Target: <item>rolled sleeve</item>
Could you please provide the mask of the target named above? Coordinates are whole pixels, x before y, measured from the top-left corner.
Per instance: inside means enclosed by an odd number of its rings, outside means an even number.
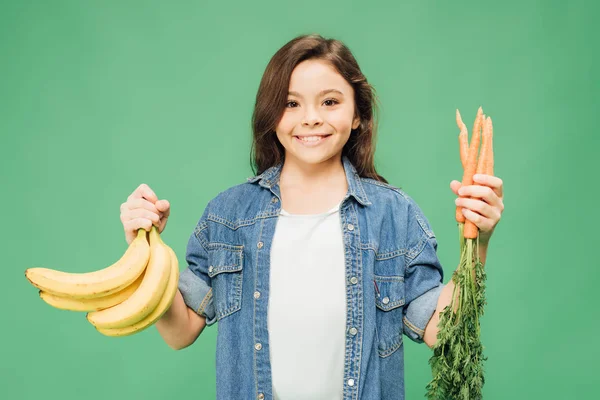
[[[442,290],[445,285],[440,283],[439,285],[428,291],[414,300],[405,308],[405,312],[403,320],[403,333],[416,343],[422,343],[424,342],[423,338],[426,327],[437,307],[438,300]]]
[[[203,243],[207,243],[206,235],[207,223],[201,220],[190,237],[188,243],[186,253],[186,259],[188,266],[180,275],[178,286],[186,305],[200,315],[205,317],[207,326],[213,325],[216,321],[216,317],[211,280],[208,274],[208,253]]]
[[[444,286],[443,281],[443,268],[437,254],[437,243],[436,238],[426,218],[418,209],[413,220],[415,223],[412,230],[416,239],[407,254],[407,262],[404,276],[406,297],[403,320],[403,333],[413,341],[417,343],[424,343],[423,339],[425,328],[436,310],[439,297]]]

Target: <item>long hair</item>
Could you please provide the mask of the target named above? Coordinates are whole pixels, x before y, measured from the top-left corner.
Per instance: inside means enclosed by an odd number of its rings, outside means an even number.
[[[317,34],[298,36],[287,43],[276,52],[268,64],[262,77],[256,97],[255,106],[252,118],[253,138],[250,157],[251,167],[255,174],[259,174],[284,160],[285,150],[277,138],[275,130],[284,113],[292,71],[301,62],[310,59],[317,59],[329,62],[337,71],[354,89],[355,113],[360,119],[360,126],[352,132],[342,151],[342,155],[346,155],[361,176],[388,183],[384,178],[377,173],[374,164],[375,141],[377,125],[375,114],[378,110],[375,90],[367,81],[351,51],[339,40],[324,38]]]

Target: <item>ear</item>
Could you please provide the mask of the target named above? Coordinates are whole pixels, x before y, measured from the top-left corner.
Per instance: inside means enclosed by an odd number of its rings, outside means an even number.
[[[352,128],[353,130],[358,128],[360,126],[360,122],[361,122],[359,117],[356,117],[353,121]]]

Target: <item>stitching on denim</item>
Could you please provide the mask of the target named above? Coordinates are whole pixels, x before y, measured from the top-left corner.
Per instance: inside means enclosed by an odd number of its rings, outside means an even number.
[[[223,249],[224,250],[228,250],[234,252],[242,252],[244,247],[244,245],[236,245],[228,243],[220,242],[210,242],[206,244],[211,251]]]
[[[237,302],[232,306],[229,308],[224,310],[219,313],[219,319],[221,319],[237,311],[241,308],[241,304],[239,301],[235,301]]]
[[[353,338],[346,336],[344,342],[344,371],[343,386],[344,398],[348,395],[352,396],[351,389],[346,386],[346,371],[351,371],[351,361],[347,361],[351,358],[351,346]],[[349,247],[346,242],[346,235],[344,234],[343,227],[345,225],[346,211],[348,207],[344,207],[342,201],[342,206],[340,206],[340,222],[342,229],[342,236],[344,251],[344,270],[346,274],[349,269],[348,264],[348,260],[350,257],[350,252]],[[350,306],[346,308],[346,324],[352,317],[351,296],[347,293],[350,289],[346,285],[346,300]]]
[[[194,230],[194,235],[206,252],[207,250],[208,252],[208,240],[204,237],[203,232],[204,231],[208,231],[208,224],[204,221],[198,225]]]
[[[408,264],[418,256],[422,251],[426,243],[429,239],[425,236],[424,236],[420,238],[418,243],[406,253],[407,263]]]
[[[356,344],[357,349],[356,353],[358,367],[355,372],[357,384],[356,384],[352,393],[352,397],[358,399],[358,391],[361,381],[360,374],[361,370],[360,366],[362,362],[361,356],[362,354],[362,340],[356,339],[357,345]],[[351,203],[352,214],[350,215],[355,217],[356,233],[354,234],[358,235],[358,241],[360,244],[360,232],[358,228],[358,213],[355,208],[355,204]],[[360,331],[364,337],[364,324],[362,324],[364,317],[363,313],[362,302],[359,301],[359,319],[358,317]],[[357,297],[360,299],[364,297],[364,294],[361,290],[363,285],[358,285],[357,289],[358,295]],[[362,260],[359,260],[358,267],[356,268],[361,268],[361,271],[359,279],[362,281]],[[359,252],[359,258],[363,255]]]
[[[378,261],[384,260],[392,258],[403,255],[408,251],[405,249],[399,249],[397,250],[396,250],[384,253],[378,253],[376,252],[375,256],[375,260]]]
[[[258,394],[259,392],[259,382],[257,370],[258,357],[257,352],[253,350],[253,367],[255,387],[255,393]],[[258,306],[256,300],[252,302],[253,304],[253,342],[256,343],[257,336],[256,327],[257,326],[256,319],[256,310]],[[254,272],[255,272],[254,290],[257,291],[256,284],[258,282],[259,266],[259,257],[260,251],[256,251],[256,255]],[[263,219],[260,228],[258,238],[261,239],[262,237],[264,225],[264,221]]]
[[[404,324],[417,334],[418,336],[422,337],[424,333],[424,330],[422,330],[417,327],[408,320],[405,315],[405,317],[403,319]]]
[[[371,250],[375,253],[377,252],[377,248],[375,244],[370,242],[368,243],[359,243],[359,248],[362,250]]]
[[[404,282],[404,277],[403,275],[385,276],[374,274],[374,279],[379,282]]]
[[[366,193],[362,184],[362,180],[361,178],[356,171],[357,170],[354,170],[353,175],[355,178],[356,186],[358,190],[359,193],[358,197],[360,201],[364,203],[366,205],[372,204],[369,199]]]
[[[436,237],[435,236],[434,232],[430,229],[428,228],[423,216],[422,216],[418,214],[417,213],[416,218],[421,228],[426,235],[430,238]]]
[[[361,177],[361,180],[367,183],[368,183],[388,189],[389,189],[401,195],[404,199],[409,200],[410,200],[410,197],[401,189],[397,187],[391,185],[384,182],[378,181],[371,178]]]
[[[396,340],[391,346],[391,347],[385,350],[381,350],[378,348],[379,355],[383,358],[390,356],[392,354],[403,345],[403,338],[400,334],[399,339],[400,340]]]
[[[383,311],[387,311],[386,312],[404,305],[405,303],[405,298],[403,298],[393,302],[386,304],[388,305],[383,305],[383,304],[380,300],[376,299],[376,306]]]
[[[212,296],[212,287],[211,287],[205,296],[203,300],[200,305],[196,311],[197,314],[205,313],[205,308],[209,301]]]
[[[208,213],[207,220],[223,225],[233,230],[237,230],[239,227],[246,226],[254,224],[257,218],[253,218],[244,220],[240,220],[236,222],[229,221],[228,219],[224,218],[212,213]]]

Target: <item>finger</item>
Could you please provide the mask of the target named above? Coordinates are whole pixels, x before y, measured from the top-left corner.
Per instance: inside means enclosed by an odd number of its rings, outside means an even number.
[[[486,218],[493,220],[499,219],[499,214],[495,207],[493,207],[486,203],[482,201],[477,199],[463,198],[459,198],[454,202],[457,206],[466,208],[477,213]]]
[[[133,220],[141,218],[149,220],[157,226],[160,222],[160,216],[156,213],[143,209],[137,208],[121,215],[121,221],[125,223],[125,222],[129,220]]]
[[[465,218],[472,222],[477,226],[480,231],[485,232],[490,232],[493,230],[494,224],[492,220],[481,215],[468,209],[464,208],[463,207],[462,211]]]
[[[491,187],[497,195],[499,197],[503,197],[503,181],[499,178],[491,175],[481,174],[475,174],[473,177],[473,181],[480,184]]]
[[[501,202],[497,195],[492,188],[486,186],[474,185],[464,186],[465,187],[460,188],[458,192],[461,197],[469,197],[474,198],[481,199],[491,205],[497,205]]]
[[[142,184],[129,196],[128,200],[130,199],[143,198],[149,201],[154,204],[158,199],[156,195],[152,189],[147,185],[146,184]]]
[[[452,180],[450,184],[450,187],[454,194],[458,196],[458,191],[462,185],[462,183],[456,180]]]
[[[124,223],[124,229],[127,231],[134,231],[134,232],[140,229],[141,228],[145,229],[146,231],[150,231],[152,226],[153,225],[151,220],[143,218],[137,218],[128,221]]]
[[[121,212],[128,210],[134,210],[138,208],[142,208],[157,214],[160,212],[156,206],[156,205],[152,203],[145,199],[139,198],[137,199],[133,199],[129,200],[125,203],[125,210],[121,209]]]
[[[158,210],[162,212],[165,217],[168,217],[170,214],[170,203],[166,200],[161,200],[156,203],[156,205]]]

